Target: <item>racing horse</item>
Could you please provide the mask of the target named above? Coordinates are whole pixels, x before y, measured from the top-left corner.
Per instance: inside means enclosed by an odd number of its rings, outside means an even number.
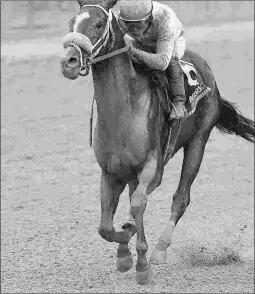
[[[166,261],[166,250],[171,244],[173,230],[184,213],[190,201],[190,188],[199,170],[202,160],[206,143],[214,126],[224,133],[235,134],[249,141],[254,143],[254,122],[242,115],[235,106],[220,95],[213,73],[204,59],[194,52],[187,50],[183,59],[194,65],[198,73],[198,79],[212,90],[199,101],[195,112],[183,121],[173,152],[172,156],[181,148],[185,149],[179,186],[173,196],[170,219],[160,236],[149,263],[146,257],[148,247],[144,233],[143,216],[147,203],[148,195],[156,189],[161,183],[165,164],[163,158],[164,149],[167,142],[169,126],[164,116],[165,106],[159,98],[159,92],[152,88],[148,74],[138,70],[127,50],[123,33],[111,8],[116,4],[117,0],[78,0],[80,7],[78,14],[69,21],[70,31],[63,39],[64,51],[60,59],[62,74],[69,79],[76,79],[81,75],[86,76],[91,68],[92,72],[98,115],[93,144],[95,155],[101,170],[100,194],[101,198],[101,219],[98,232],[106,241],[119,243],[116,264],[118,270],[122,272],[128,271],[133,265],[132,257],[128,247],[128,243],[133,235],[137,233],[136,248],[138,257],[136,267],[136,279],[139,284],[144,285],[150,282],[153,276],[151,264],[160,264]],[[113,218],[118,205],[120,195],[127,185],[129,186],[130,208],[126,222],[123,226],[121,231],[115,231],[113,224]]]

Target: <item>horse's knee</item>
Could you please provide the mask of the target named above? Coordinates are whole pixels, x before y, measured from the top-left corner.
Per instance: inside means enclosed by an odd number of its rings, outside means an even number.
[[[131,214],[135,216],[139,213],[143,212],[146,206],[147,202],[147,198],[146,194],[136,194],[136,195],[132,197],[130,206],[130,210]]]
[[[111,228],[105,227],[101,225],[100,226],[98,230],[98,232],[102,238],[103,238],[109,242],[113,242],[114,230],[114,228]]]

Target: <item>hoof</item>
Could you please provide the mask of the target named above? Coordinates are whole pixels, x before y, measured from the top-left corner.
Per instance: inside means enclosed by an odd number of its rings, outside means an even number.
[[[133,260],[131,255],[130,255],[123,257],[119,258],[117,257],[116,263],[116,267],[119,272],[126,272],[132,268],[133,264]]]
[[[150,263],[158,265],[161,264],[167,263],[167,254],[165,250],[159,250],[155,249],[152,253],[150,260]]]
[[[145,271],[139,272],[138,270],[136,273],[136,279],[137,283],[141,285],[145,285],[149,283],[151,281],[152,281],[153,276],[153,272],[151,266]]]

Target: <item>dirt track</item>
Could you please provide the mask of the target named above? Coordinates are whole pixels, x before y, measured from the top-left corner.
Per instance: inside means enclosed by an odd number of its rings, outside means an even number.
[[[191,203],[176,229],[172,246],[168,251],[168,265],[154,266],[154,280],[150,285],[143,287],[135,284],[135,268],[124,274],[118,273],[115,267],[116,244],[107,243],[97,233],[100,215],[99,188],[100,171],[92,151],[88,146],[89,112],[93,89],[90,77],[71,82],[62,77],[57,56],[60,44],[57,38],[54,43],[50,38],[45,49],[40,44],[37,48],[14,44],[2,44],[2,106],[1,110],[2,162],[1,184],[2,196],[2,293],[72,293],[76,292],[135,293],[143,292],[162,293],[220,293],[253,293],[254,256],[253,252],[254,238],[253,228],[254,200],[254,149],[252,144],[234,136],[220,134],[217,130],[213,130],[206,148],[204,159],[198,175],[192,187]],[[208,62],[215,74],[220,91],[227,99],[236,103],[244,115],[250,118],[254,118],[254,70],[253,61],[254,49],[253,22],[226,26],[213,32],[205,29],[189,30],[189,47],[199,52]],[[182,150],[168,163],[162,184],[149,198],[145,216],[145,228],[150,254],[164,225],[169,218],[172,196],[178,184],[182,159]],[[115,219],[116,228],[120,228],[129,206],[127,191],[124,191]],[[135,241],[134,237],[131,243],[133,255],[136,261]]]

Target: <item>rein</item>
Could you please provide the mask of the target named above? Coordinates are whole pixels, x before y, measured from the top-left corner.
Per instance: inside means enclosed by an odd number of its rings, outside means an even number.
[[[90,62],[91,65],[104,60],[120,54],[128,51],[129,50],[129,46],[127,46],[122,48],[121,48],[114,51],[101,56],[96,58],[91,59]]]

